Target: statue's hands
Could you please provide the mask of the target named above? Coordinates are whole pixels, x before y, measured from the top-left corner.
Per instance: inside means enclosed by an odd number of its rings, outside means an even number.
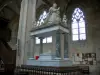
[[[60,10],[60,7],[58,7],[58,10]]]

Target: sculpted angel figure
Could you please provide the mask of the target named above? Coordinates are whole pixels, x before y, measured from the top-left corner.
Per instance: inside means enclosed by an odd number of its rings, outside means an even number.
[[[67,18],[65,14],[64,13],[62,21],[64,24],[65,25],[67,25]]]

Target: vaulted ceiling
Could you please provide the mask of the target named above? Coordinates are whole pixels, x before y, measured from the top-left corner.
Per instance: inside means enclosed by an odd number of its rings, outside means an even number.
[[[0,0],[0,17],[2,17],[10,20],[14,17],[12,16],[19,15],[20,11],[21,0]]]

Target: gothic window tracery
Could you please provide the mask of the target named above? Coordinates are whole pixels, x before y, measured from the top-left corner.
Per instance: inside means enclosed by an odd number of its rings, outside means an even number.
[[[37,26],[39,26],[43,24],[45,19],[46,19],[48,13],[45,11],[40,15],[40,16],[37,22]]]
[[[78,8],[76,8],[73,13],[72,16],[72,40],[75,41],[82,40],[86,40],[86,33],[85,25],[85,21],[84,17],[85,19],[83,12]]]

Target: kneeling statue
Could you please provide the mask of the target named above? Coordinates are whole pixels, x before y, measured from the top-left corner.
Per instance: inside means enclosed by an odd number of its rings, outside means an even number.
[[[57,4],[55,2],[52,7],[50,7],[48,15],[46,20],[47,22],[48,23],[57,24],[61,22],[60,13],[60,7],[57,8]]]

